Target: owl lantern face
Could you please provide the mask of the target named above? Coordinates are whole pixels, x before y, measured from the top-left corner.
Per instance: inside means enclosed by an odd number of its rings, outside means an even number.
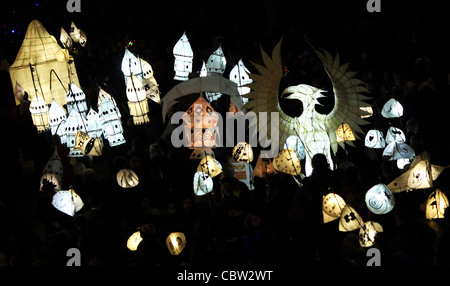
[[[293,148],[288,148],[283,150],[274,158],[273,163],[274,167],[277,171],[292,175],[299,175],[301,172],[301,165],[300,160],[297,155]]]
[[[383,134],[381,131],[374,129],[368,131],[365,137],[365,146],[369,148],[385,148],[386,144]]]
[[[232,156],[233,154],[233,159],[238,162],[244,162],[249,163],[253,161],[253,151],[251,145],[246,142],[240,142],[234,147],[233,151]]]
[[[386,185],[382,184],[377,184],[367,191],[365,197],[365,201],[368,208],[372,213],[382,215],[380,214],[385,214],[391,211],[394,207],[395,203],[395,199],[390,189]]]
[[[139,179],[137,175],[133,170],[129,169],[123,169],[119,170],[116,176],[117,183],[118,183],[120,187],[125,188],[131,188],[136,187],[139,183]]]
[[[166,239],[166,244],[168,248],[171,255],[177,255],[181,253],[186,245],[186,238],[184,234],[180,232],[174,232],[169,234],[169,235]]]

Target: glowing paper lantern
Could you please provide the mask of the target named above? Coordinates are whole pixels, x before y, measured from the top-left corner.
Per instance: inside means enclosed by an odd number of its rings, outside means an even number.
[[[45,180],[53,184],[55,192],[61,190],[61,188],[63,177],[63,168],[61,158],[60,158],[56,148],[52,155],[47,162],[47,163],[43,171],[40,182],[40,190],[42,191],[43,186],[44,184],[44,180]]]
[[[253,176],[263,178],[269,175],[277,173],[272,163],[270,158],[266,158],[267,156],[264,159],[260,154],[259,156],[253,172]]]
[[[301,167],[300,160],[297,155],[293,148],[288,148],[283,150],[279,153],[277,155],[273,160],[273,164],[275,169],[280,172],[286,173],[292,175],[300,175],[301,171]]]
[[[119,170],[116,176],[116,179],[119,186],[123,188],[131,188],[136,187],[139,183],[139,179],[137,175],[133,170],[129,169],[122,169],[120,170]]]
[[[41,95],[47,104],[51,104],[53,98],[61,106],[65,106],[67,93],[66,88],[71,83],[79,84],[74,61],[70,55],[70,62],[59,62],[56,58],[57,53],[61,48],[54,37],[48,33],[39,21],[33,20],[28,26],[26,34],[21,47],[14,62],[11,66],[9,71],[13,88],[18,82],[28,94],[30,101],[38,94]],[[16,97],[16,104],[20,103]]]
[[[399,158],[401,159],[397,159],[397,168],[400,169],[404,169],[404,168],[406,165],[411,163],[411,162],[410,158]]]
[[[360,111],[361,110],[366,112],[366,114],[359,116],[362,118],[367,118],[372,116],[373,114],[373,108],[370,106],[366,106],[368,107],[360,107]]]
[[[98,138],[90,138],[86,133],[79,131],[78,131],[76,136],[75,139],[75,146],[72,148],[75,150],[81,150],[82,155],[85,156],[98,156],[102,155],[102,147],[103,149],[102,141]]]
[[[346,204],[343,198],[337,194],[334,193],[330,193],[323,197],[322,204],[322,211],[324,223],[327,223],[331,221],[335,220],[341,217],[342,212]]]
[[[78,131],[85,132],[86,128],[86,121],[85,117],[81,115],[78,111],[72,110],[67,118],[66,123],[64,127],[65,128],[64,132],[66,133],[67,137],[66,145],[69,149],[69,157],[82,157],[81,145],[79,149],[74,148],[76,144],[76,139]],[[81,139],[79,134],[79,141]]]
[[[392,142],[388,144],[385,148],[383,152],[383,156],[385,156],[389,158],[389,160],[395,160],[403,158],[413,158],[415,155],[415,153],[411,146],[401,141],[392,141]]]
[[[213,181],[211,177],[207,174],[203,172],[199,171],[194,174],[193,186],[194,190],[194,194],[197,196],[202,196],[207,194],[208,193],[212,192],[213,188]]]
[[[38,132],[44,132],[50,129],[49,107],[48,106],[41,96],[37,95],[31,100],[31,102],[29,108],[31,115],[33,123],[36,127]]]
[[[95,110],[91,108],[87,114],[86,117],[87,122],[86,123],[86,131],[89,137],[92,138],[101,138],[103,130],[102,129],[102,120],[99,115]]]
[[[81,131],[78,131],[75,137],[75,143],[73,147],[74,150],[81,150],[83,145],[90,139],[88,135],[85,133]]]
[[[209,155],[206,155],[199,163],[198,167],[197,168],[197,172],[201,171],[207,174],[212,178],[213,178],[221,173],[222,173],[222,167],[220,163],[215,159]]]
[[[144,72],[143,71],[141,63],[137,57],[126,48],[125,49],[124,56],[122,59],[121,65],[121,69],[123,73],[127,80],[127,77],[131,77],[133,75],[140,75]]]
[[[240,95],[248,94],[251,90],[248,86],[244,86],[246,85],[253,82],[253,81],[249,76],[250,72],[245,66],[241,58],[238,62],[238,64],[234,66],[230,72],[229,76],[230,80],[236,83],[238,87],[238,91]],[[242,97],[243,103],[244,104],[248,102],[248,98]]]
[[[127,82],[126,93],[128,100],[128,105],[130,112],[130,114],[133,118],[133,123],[136,125],[147,123],[150,121],[148,116],[149,108],[147,100],[146,93],[144,87],[142,83],[136,76],[132,75]]]
[[[60,49],[56,54],[56,59],[58,62],[65,63],[69,61],[70,59],[69,51],[66,49]]]
[[[339,223],[339,231],[344,232],[352,231],[357,229],[361,227],[364,223],[362,219],[358,213],[352,207],[347,204],[346,204],[342,211]]]
[[[211,54],[206,63],[207,75],[210,76],[220,76],[225,72],[226,66],[226,59],[222,50],[221,45],[220,45],[218,49]],[[208,92],[204,95],[206,95],[207,99],[211,102],[221,97],[222,93],[220,92]]]
[[[73,84],[70,84],[69,90],[67,94],[67,100],[66,98],[67,106],[67,110],[69,114],[72,110],[75,110],[80,113],[86,114],[88,110],[86,99],[86,96],[83,90],[76,85],[77,84],[71,83]]]
[[[125,143],[126,141],[123,135],[123,129],[121,121],[121,116],[118,108],[113,100],[106,96],[103,96],[101,102],[99,109],[99,113],[102,124],[102,133],[106,140],[107,139],[111,147],[117,146]]]
[[[207,147],[203,148],[194,148],[194,150],[191,154],[189,159],[203,159],[206,155],[210,155],[211,157],[215,158],[215,155],[212,149],[210,148],[206,148]]]
[[[337,142],[341,142],[354,141],[356,140],[355,136],[352,130],[348,124],[344,123],[343,123],[337,128],[336,135]]]
[[[135,232],[128,238],[127,243],[127,248],[131,251],[136,251],[139,245],[142,240],[141,233],[140,235],[140,230],[139,230]]]
[[[139,58],[140,63],[142,68],[142,73],[144,88],[146,91],[147,98],[148,98],[159,104],[160,104],[160,95],[159,86],[154,76],[153,70],[151,66],[148,62],[141,58]]]
[[[67,49],[71,49],[73,46],[73,41],[72,39],[66,31],[61,27],[60,34],[60,42],[62,43],[63,47]]]
[[[173,49],[173,54],[175,58],[174,67],[175,74],[174,79],[176,80],[185,81],[189,79],[189,75],[192,71],[193,53],[191,46],[185,32],[181,37],[175,45]]]
[[[202,67],[199,73],[200,78],[201,77],[205,77],[207,76],[207,72],[206,65],[205,61],[203,61]]]
[[[377,184],[371,188],[366,192],[365,199],[366,204],[368,208],[372,213],[382,215],[380,214],[385,214],[389,212],[393,209],[395,204],[395,200],[394,196],[389,188],[384,184]]]
[[[74,190],[71,189],[67,191],[61,190],[55,193],[52,200],[52,205],[57,209],[62,212],[72,216],[82,208],[84,204],[82,200],[74,191]]]
[[[397,118],[402,116],[403,114],[403,106],[398,101],[393,98],[391,98],[385,103],[381,111],[382,116],[386,118]]]
[[[391,126],[388,130],[386,135],[386,139],[385,140],[386,144],[389,144],[394,141],[398,141],[405,142],[406,140],[405,134],[404,133],[401,129]]]
[[[233,159],[238,162],[246,162],[248,163],[253,161],[253,151],[251,145],[246,142],[240,142],[234,147],[232,155]]]
[[[49,110],[50,127],[52,135],[58,135],[60,138],[60,143],[65,144],[67,139],[65,131],[65,126],[67,118],[66,112],[63,107],[61,107],[54,99],[51,104]]]
[[[171,255],[177,255],[181,253],[186,245],[186,238],[184,234],[180,232],[174,232],[169,234],[169,235],[166,239],[166,244],[168,248]]]
[[[437,219],[444,218],[445,211],[448,206],[449,206],[449,202],[447,196],[441,191],[437,189],[436,188],[429,196],[427,201],[426,210],[426,218],[429,219]]]
[[[299,136],[293,135],[292,135],[287,138],[285,143],[284,145],[284,149],[289,148],[290,148],[294,149],[300,160],[306,159],[305,158],[306,154],[305,147],[302,141]]]
[[[83,47],[85,46],[87,39],[86,35],[82,30],[77,28],[77,27],[72,20],[70,30],[70,35],[74,42],[78,43]]]
[[[383,134],[381,131],[374,129],[372,129],[367,132],[367,133],[364,140],[365,146],[369,148],[373,148],[378,149],[387,147],[386,146],[386,142],[384,138]]]
[[[383,232],[383,228],[380,224],[376,222],[368,221],[363,224],[360,229],[359,234],[359,240],[361,247],[369,247],[373,246],[375,242],[376,234],[380,232]]]

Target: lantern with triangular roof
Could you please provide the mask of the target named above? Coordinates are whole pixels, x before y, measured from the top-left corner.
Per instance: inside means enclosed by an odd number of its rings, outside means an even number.
[[[191,46],[185,32],[181,37],[175,45],[173,49],[173,54],[175,58],[174,67],[175,74],[174,79],[176,80],[185,81],[189,79],[189,75],[192,71],[193,57],[193,52]]]

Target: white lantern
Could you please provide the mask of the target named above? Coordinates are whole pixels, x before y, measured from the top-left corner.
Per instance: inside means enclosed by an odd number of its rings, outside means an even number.
[[[352,207],[347,204],[346,204],[342,211],[339,223],[339,231],[344,232],[352,231],[360,228],[363,224],[364,223],[362,219],[358,213]]]
[[[135,125],[139,125],[150,121],[148,116],[149,108],[146,95],[146,92],[142,83],[136,76],[132,75],[128,80],[126,86],[126,93],[128,100],[128,106],[130,111],[130,115],[133,117],[133,121]]]
[[[169,234],[169,235],[166,239],[166,244],[168,248],[171,255],[177,255],[181,253],[186,245],[186,238],[184,234],[180,232],[174,232]]]
[[[415,153],[411,146],[403,142],[399,141],[392,141],[391,143],[386,146],[383,152],[383,156],[389,157],[389,160],[396,160],[402,158],[413,158],[415,155]]]
[[[229,76],[230,80],[236,83],[238,87],[238,91],[241,96],[250,92],[252,90],[248,87],[244,85],[246,85],[253,82],[253,80],[249,77],[250,72],[245,66],[241,58],[238,62],[238,64],[234,66],[230,72]],[[243,103],[244,105],[247,101],[248,103],[248,98],[242,97]]]
[[[205,61],[203,61],[202,67],[199,74],[200,77],[206,77],[207,75],[207,70]]]
[[[67,139],[66,137],[65,130],[65,126],[67,118],[66,112],[64,108],[59,105],[54,99],[51,104],[49,110],[49,114],[50,126],[52,135],[58,135],[62,144],[65,144]]]
[[[102,120],[99,115],[95,110],[91,108],[86,116],[86,121],[87,119],[86,126],[86,131],[89,137],[92,138],[101,138],[103,130],[102,129]]]
[[[238,162],[244,162],[249,163],[253,161],[253,151],[251,145],[246,142],[240,142],[234,147],[232,155],[234,160]]]
[[[61,190],[62,183],[63,177],[63,168],[61,158],[60,158],[56,148],[52,155],[47,162],[47,163],[43,171],[40,182],[40,190],[42,191],[43,186],[44,184],[44,180],[46,180],[54,185],[54,190],[57,191]]]
[[[74,190],[71,189],[67,191],[61,190],[54,194],[52,201],[52,205],[57,209],[62,212],[72,216],[82,208],[84,204],[82,200],[74,191]]]
[[[76,110],[77,112],[86,114],[88,110],[86,99],[86,96],[82,89],[77,86],[76,84],[72,83],[71,83],[68,91],[66,101],[67,99],[67,110],[69,114],[72,110]]]
[[[159,104],[161,103],[160,99],[160,95],[159,86],[154,76],[153,70],[151,66],[148,62],[141,58],[139,58],[140,63],[142,68],[142,73],[141,75],[143,79],[142,81],[146,92],[147,98],[150,99]]]
[[[123,169],[119,170],[116,176],[117,183],[118,183],[120,187],[125,188],[131,188],[136,187],[139,183],[139,179],[137,175],[133,170],[129,169]]]
[[[75,146],[77,133],[80,131],[82,132],[86,132],[86,121],[85,117],[75,110],[72,110],[69,114],[66,123],[64,127],[65,128],[64,132],[66,133],[67,137],[66,145],[69,149],[69,157],[82,157],[83,155],[81,149],[74,149]]]
[[[292,175],[300,175],[301,171],[301,167],[300,160],[297,155],[293,148],[288,148],[283,150],[279,153],[277,155],[274,159],[273,162],[274,167],[277,171],[285,173]]]
[[[201,171],[207,174],[212,178],[222,173],[222,167],[220,163],[209,155],[206,155],[199,163],[198,167],[197,168],[197,172]]]
[[[445,211],[448,206],[449,206],[449,202],[447,196],[441,191],[437,189],[436,188],[429,196],[427,201],[426,210],[426,218],[429,219],[437,219],[444,218]]]
[[[100,105],[99,109],[99,113],[102,123],[102,132],[103,136],[107,139],[111,147],[117,146],[125,143],[126,141],[123,135],[123,129],[120,117],[121,118],[119,110],[114,102],[107,97],[102,97],[103,99]]]
[[[73,43],[72,39],[66,31],[61,27],[60,34],[60,42],[62,43],[63,47],[67,49],[71,49],[73,47]]]
[[[173,49],[173,54],[175,58],[174,67],[175,74],[174,79],[176,80],[185,81],[189,79],[189,75],[192,71],[193,56],[193,52],[191,46],[185,32],[181,37],[175,45]]]
[[[366,134],[364,142],[366,147],[371,148],[379,149],[380,148],[385,148],[386,144],[383,134],[381,131],[375,129],[371,129]]]
[[[410,158],[399,158],[401,159],[397,159],[397,168],[400,169],[404,169],[404,168],[406,165],[411,163],[411,162]]]
[[[206,63],[206,67],[208,74],[209,75],[220,74],[220,75],[224,73],[225,72],[226,64],[226,59],[222,49],[221,45],[220,45],[217,50],[213,52],[208,59]]]
[[[295,135],[290,135],[286,140],[284,145],[284,149],[288,148],[292,148],[295,151],[299,158],[301,160],[305,159],[306,154],[305,147],[300,137]]]
[[[213,191],[213,181],[211,177],[207,174],[203,172],[199,171],[194,174],[193,186],[194,190],[194,194],[197,196],[202,196]]]
[[[391,126],[388,130],[386,135],[386,139],[385,140],[386,144],[389,144],[394,141],[398,141],[405,142],[406,140],[405,134],[404,133],[401,129]]]
[[[36,95],[31,101],[29,108],[31,115],[33,123],[36,127],[39,133],[44,132],[50,129],[50,125],[49,120],[50,122],[49,113],[49,108],[47,104],[40,95]]]
[[[128,238],[127,243],[127,248],[131,251],[136,251],[139,245],[142,240],[141,233],[140,235],[140,230],[139,230],[135,232]]]
[[[380,214],[385,214],[391,211],[394,207],[395,203],[395,199],[390,189],[384,184],[377,184],[371,188],[366,192],[365,199],[366,204],[368,208],[372,213],[382,215]]]
[[[140,75],[144,72],[142,68],[141,63],[137,57],[126,48],[125,49],[124,57],[122,59],[121,65],[121,69],[125,77],[130,77],[133,75]]]
[[[375,242],[376,234],[380,232],[383,232],[383,228],[380,224],[376,222],[368,221],[363,224],[360,229],[359,234],[359,240],[361,247],[371,247],[373,246]]]
[[[392,98],[388,100],[384,105],[381,112],[382,116],[386,118],[398,118],[402,116],[403,114],[403,106],[398,101],[393,98]]]
[[[341,215],[346,203],[342,197],[337,194],[333,193],[330,193],[323,197],[322,204],[322,211],[324,223],[327,223],[334,220],[338,219]]]

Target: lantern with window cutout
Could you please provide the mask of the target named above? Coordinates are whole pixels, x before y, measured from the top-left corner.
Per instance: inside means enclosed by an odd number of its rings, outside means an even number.
[[[128,79],[126,89],[126,93],[128,100],[128,106],[130,111],[130,115],[131,115],[133,119],[133,123],[136,125],[147,123],[150,121],[148,116],[149,108],[145,90],[142,82],[135,76],[133,75]]]
[[[86,131],[86,118],[76,110],[72,110],[69,114],[66,123],[65,128],[65,132],[67,135],[67,140],[66,145],[69,149],[68,157],[83,157],[81,149],[82,148],[78,149],[74,148],[75,146],[77,134],[79,131],[84,132]],[[80,140],[80,134],[79,137]]]
[[[173,54],[175,58],[174,67],[175,74],[174,79],[176,80],[185,81],[189,79],[189,75],[192,71],[193,56],[193,52],[191,46],[185,32],[181,37],[175,45],[173,49]]]
[[[56,147],[52,155],[47,162],[47,163],[43,171],[40,182],[40,189],[42,192],[44,185],[44,181],[48,181],[47,182],[52,184],[53,186],[54,191],[58,191],[62,189],[61,188],[63,180],[63,168],[61,159],[58,153]]]
[[[139,179],[137,175],[133,170],[129,169],[122,169],[120,170],[119,170],[116,176],[116,179],[119,186],[123,188],[131,188],[136,187],[139,183]]]
[[[280,172],[292,175],[300,175],[301,171],[301,165],[300,160],[293,148],[287,148],[278,153],[277,155],[273,160],[273,164],[275,169]]]
[[[446,209],[449,205],[449,202],[447,196],[441,191],[437,189],[436,188],[429,196],[427,200],[426,209],[426,218],[429,219],[437,219],[444,218],[445,213]]]
[[[76,84],[72,83],[71,83],[68,91],[66,100],[67,102],[67,110],[70,115],[71,110],[75,110],[80,113],[84,115],[86,115],[88,109],[86,100],[86,96],[82,89],[77,86]]]
[[[376,222],[368,221],[363,224],[360,229],[359,234],[359,240],[361,247],[372,247],[374,244],[377,233],[383,232],[383,228],[380,224]]]
[[[395,200],[394,196],[389,188],[384,184],[377,184],[368,190],[365,195],[365,201],[368,208],[372,213],[382,215],[380,214],[385,214],[389,212],[393,209],[395,204]]]
[[[166,244],[171,255],[177,255],[181,253],[186,245],[186,239],[185,235],[181,232],[171,232],[166,239]]]
[[[73,189],[71,189],[67,191],[61,190],[57,192],[53,195],[52,204],[55,208],[64,213],[71,216],[74,216],[76,212],[77,212],[82,208],[84,204],[82,200],[79,195],[76,194]]]
[[[211,177],[207,174],[203,172],[199,171],[194,174],[194,178],[193,183],[194,194],[197,196],[202,196],[213,191],[213,181]]]
[[[230,80],[236,83],[238,87],[238,91],[241,96],[250,92],[252,90],[247,86],[246,85],[251,83],[254,81],[249,77],[250,72],[245,66],[241,58],[238,62],[238,64],[234,66],[230,72],[229,76]],[[248,102],[248,98],[242,97],[241,98],[244,104]]]
[[[385,148],[386,144],[383,133],[379,130],[374,129],[370,129],[366,134],[364,142],[366,147],[371,148],[379,149],[381,148]]]
[[[335,220],[339,218],[340,218],[341,215],[346,203],[342,197],[335,193],[330,193],[323,197],[322,202],[322,210],[324,224]]]
[[[52,135],[58,135],[60,138],[60,143],[65,144],[67,139],[66,136],[65,130],[65,126],[67,118],[66,112],[63,107],[62,107],[54,100],[53,100],[51,106],[50,104],[49,113],[50,127]]]
[[[362,226],[364,222],[360,216],[356,211],[356,210],[347,204],[346,204],[342,211],[339,223],[339,231],[344,232],[352,231],[358,229]]]
[[[91,108],[86,116],[87,123],[86,130],[87,133],[90,138],[101,138],[102,134],[102,121],[99,114],[93,109]]]
[[[212,178],[213,178],[221,173],[222,173],[222,167],[220,163],[215,159],[209,155],[206,155],[199,163],[198,167],[197,168],[197,172],[201,171],[207,174]]]
[[[125,143],[126,141],[123,135],[123,129],[121,121],[121,116],[118,108],[112,98],[102,97],[101,103],[99,107],[99,112],[100,118],[102,122],[102,133],[105,139],[107,139],[111,147],[117,146]]]
[[[222,49],[221,44],[218,49],[211,54],[206,63],[207,75],[208,76],[223,76],[221,75],[225,72],[226,66],[226,59]],[[220,92],[206,92],[205,97],[211,102],[221,97],[222,93]]]
[[[232,154],[233,159],[238,162],[244,162],[249,163],[253,161],[253,151],[251,145],[246,142],[239,142],[234,148]]]
[[[354,141],[356,140],[355,136],[350,126],[346,123],[341,123],[343,124],[339,125],[336,132],[336,136],[337,142],[341,142]]]
[[[36,95],[31,101],[29,108],[31,115],[33,123],[39,133],[44,132],[50,130],[49,108],[47,104],[40,95]]]
[[[277,173],[272,163],[271,159],[266,156],[263,157],[261,154],[259,156],[253,172],[253,176],[263,178],[269,175]]]
[[[403,106],[398,101],[393,98],[391,98],[385,103],[381,111],[382,116],[386,118],[398,118],[402,116],[403,114]]]
[[[390,144],[391,142],[396,141],[405,142],[406,140],[406,138],[404,132],[400,129],[396,127],[391,126],[388,130],[386,136],[385,140],[386,144]]]

